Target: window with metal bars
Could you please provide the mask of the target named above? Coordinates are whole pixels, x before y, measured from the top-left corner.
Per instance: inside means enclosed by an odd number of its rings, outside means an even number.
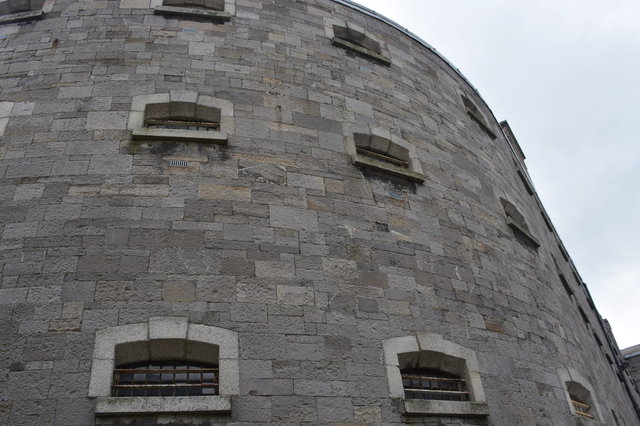
[[[407,169],[409,168],[409,162],[395,157],[387,153],[369,148],[359,147],[361,146],[356,146],[356,151],[358,155],[360,155],[371,158],[375,160],[390,164]]]
[[[170,129],[205,131],[220,131],[220,123],[216,122],[200,121],[177,119],[165,119],[147,118],[144,122],[145,127],[149,128]]]
[[[401,375],[406,399],[421,399],[451,401],[470,401],[465,379],[458,376],[438,370],[426,369],[412,369],[410,370],[402,370]]]
[[[123,365],[114,369],[112,387],[112,396],[119,397],[177,396],[211,396],[219,394],[219,370],[217,366],[181,361],[148,362]]]
[[[583,417],[590,419],[594,419],[593,415],[589,413],[591,406],[587,404],[580,401],[576,400],[572,397],[571,402],[577,415]]]

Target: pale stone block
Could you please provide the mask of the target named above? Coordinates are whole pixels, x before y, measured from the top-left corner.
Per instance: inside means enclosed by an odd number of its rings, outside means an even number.
[[[236,395],[240,393],[239,384],[239,361],[236,359],[221,359],[219,362],[220,395]]]
[[[318,225],[317,212],[298,208],[271,205],[269,208],[271,226],[280,228],[293,229],[300,229],[314,232],[318,230]]]
[[[146,9],[150,8],[150,0],[121,0],[120,2],[120,6],[118,6],[122,9],[127,8],[133,8]]]
[[[4,135],[9,119],[10,118],[0,118],[0,136]]]
[[[149,319],[149,339],[186,339],[188,327],[188,318],[182,317],[153,317]]]
[[[202,184],[198,186],[198,197],[204,199],[238,201],[251,201],[251,188],[213,184]]]
[[[14,102],[0,102],[0,118],[4,118],[9,117],[14,106]]]
[[[127,112],[123,111],[100,111],[98,112],[89,112],[87,116],[87,121],[85,127],[88,130],[117,130],[126,129],[128,116]]]
[[[314,293],[313,288],[310,288],[301,286],[277,285],[276,289],[278,301],[281,303],[299,306],[314,306]]]
[[[192,41],[194,42],[189,42],[189,54],[194,55],[203,55],[205,56],[214,54],[214,43],[198,42]]]
[[[293,262],[264,261],[263,261],[256,260],[255,265],[255,273],[257,277],[271,277],[276,278],[280,277],[291,278],[295,277],[295,267]]]
[[[175,90],[170,91],[170,102],[179,102],[196,103],[198,98],[198,93],[191,91]],[[191,45],[191,43],[188,44]]]
[[[94,358],[92,361],[92,367],[88,395],[90,397],[109,396],[111,391],[111,386],[114,364],[113,358],[109,359],[98,359]]]
[[[143,127],[144,123],[144,112],[142,111],[130,111],[127,126],[127,130],[131,130]]]
[[[225,396],[197,396],[175,397],[165,396],[163,397],[112,397],[98,398],[96,402],[96,407],[95,411],[97,416],[136,413],[197,413],[220,412],[229,412],[231,409],[231,401],[229,397]]]
[[[389,386],[389,396],[392,398],[404,398],[404,388],[400,371],[398,367],[390,365],[386,366],[387,375]]]

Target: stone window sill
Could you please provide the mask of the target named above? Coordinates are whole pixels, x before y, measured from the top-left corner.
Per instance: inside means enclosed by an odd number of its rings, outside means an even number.
[[[164,397],[98,397],[96,400],[96,408],[95,412],[97,416],[127,415],[134,414],[177,413],[227,413],[231,411],[231,398],[228,396],[192,396],[172,397],[166,396]]]
[[[0,16],[0,24],[4,24],[34,20],[38,20],[44,18],[44,13],[41,9],[36,11],[28,11],[8,14],[6,15]]]
[[[378,170],[392,175],[402,177],[418,183],[423,183],[425,179],[424,175],[420,173],[380,161],[355,154],[353,161],[353,164],[357,166]]]
[[[227,133],[216,131],[202,131],[192,130],[170,129],[146,128],[132,129],[132,138],[135,140],[155,140],[153,139],[193,142],[201,142],[224,145],[227,145]]]
[[[382,63],[383,65],[390,66],[391,62],[390,58],[377,53],[373,51],[362,47],[343,39],[336,37],[335,36],[332,40],[333,45],[346,49],[367,57],[375,61]]]
[[[444,401],[429,400],[409,399],[404,399],[405,414],[410,415],[435,416],[470,417],[484,417],[489,415],[488,405],[486,403],[476,402]]]
[[[206,9],[192,8],[188,7],[166,6],[163,5],[155,7],[154,13],[158,15],[165,15],[178,16],[188,18],[194,18],[218,21],[229,21],[232,15],[226,12]]]

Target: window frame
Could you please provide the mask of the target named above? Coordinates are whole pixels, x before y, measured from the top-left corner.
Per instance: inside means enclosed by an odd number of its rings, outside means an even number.
[[[596,395],[592,386],[588,380],[578,371],[571,367],[559,368],[557,371],[564,394],[570,411],[573,416],[588,424],[599,425],[605,425],[599,421],[603,418],[599,404],[595,396]],[[582,395],[579,402],[590,405],[590,413],[594,418],[590,419],[577,413],[573,403],[574,399],[570,388],[575,384],[587,395]]]
[[[53,6],[53,1],[49,0],[44,0],[41,6],[35,8],[31,8],[31,0],[29,0],[30,8],[27,10],[5,13],[7,14],[0,15],[0,25],[7,24],[24,22],[28,21],[37,20],[43,19],[46,13],[50,12]]]
[[[187,91],[173,91],[169,93],[135,96],[133,99],[127,125],[127,129],[131,131],[133,140],[163,140],[208,143],[226,145],[230,134],[234,133],[233,105],[230,101]],[[218,109],[220,113],[220,131],[200,130],[168,129],[145,127],[145,110],[148,105],[170,103],[173,102],[190,103],[201,106]]]
[[[231,411],[231,396],[239,394],[239,357],[238,336],[236,332],[218,327],[201,324],[189,323],[188,318],[176,317],[152,317],[145,323],[131,324],[107,328],[97,331],[95,342],[88,396],[96,399],[96,416],[165,413],[227,413]],[[190,342],[217,347],[217,362],[219,370],[219,394],[214,396],[166,396],[120,397],[110,396],[114,369],[117,365],[116,350],[117,345],[124,345],[125,351],[119,355],[122,363],[147,360],[145,357],[153,356],[151,344],[162,341],[183,342],[186,348]],[[175,347],[168,347],[166,353],[160,355],[167,358],[176,357]]]
[[[166,16],[170,18],[174,17],[187,19],[192,18],[199,19],[203,19],[215,22],[223,22],[228,21],[236,14],[236,4],[235,0],[224,0],[224,10],[220,11],[213,9],[199,8],[195,7],[183,6],[164,5],[162,0],[150,0],[150,7],[154,10],[154,14]]]
[[[431,333],[417,333],[415,335],[396,337],[383,340],[384,361],[389,385],[389,394],[391,398],[396,398],[403,401],[405,415],[465,417],[487,417],[489,413],[476,355],[473,350],[444,339],[442,335]],[[410,399],[406,398],[401,374],[400,357],[405,356],[418,356],[422,353],[435,353],[452,358],[464,363],[464,373],[469,393],[469,401],[451,401]]]
[[[363,131],[356,129],[352,132],[348,132],[346,138],[347,152],[352,158],[352,163],[356,166],[368,168],[392,175],[401,177],[422,184],[425,180],[421,163],[418,158],[416,149],[414,145],[382,129],[374,128]],[[407,157],[408,167],[404,168],[379,160],[358,153],[357,146],[362,146],[355,141],[359,136],[372,138],[371,140],[386,141],[390,146],[394,145],[399,148],[406,151]],[[373,148],[384,152],[384,149],[380,149],[373,145]],[[372,145],[376,142],[370,142]]]
[[[390,66],[392,62],[387,45],[381,37],[377,36],[364,28],[354,23],[340,19],[332,18],[325,18],[324,22],[325,34],[331,41],[334,46],[348,50],[375,62],[385,66]],[[361,45],[335,35],[334,26],[341,27],[349,31],[357,32],[362,34],[367,38],[376,43],[380,47],[380,52],[376,52]]]

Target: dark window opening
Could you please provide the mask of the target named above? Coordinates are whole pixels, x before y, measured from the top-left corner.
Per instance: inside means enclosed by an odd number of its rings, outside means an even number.
[[[565,278],[563,274],[559,274],[559,278],[564,288],[564,289],[569,296],[572,296],[574,293],[569,284]]]
[[[428,369],[412,369],[401,371],[402,380],[406,399],[420,399],[450,401],[469,401],[470,399],[465,380],[456,375],[438,370]]]
[[[579,305],[578,308],[580,315],[582,318],[583,322],[585,322],[585,324],[590,324],[589,320],[584,311]]]
[[[598,345],[598,346],[602,347],[603,345],[600,339],[596,333],[594,331],[593,336],[595,340]]]
[[[44,16],[43,9],[44,0],[6,0],[4,1],[0,1],[0,24],[12,23],[40,19]]]
[[[115,368],[112,387],[112,396],[120,397],[180,396],[218,395],[219,389],[219,371],[216,366],[182,361],[164,361],[162,362],[148,362],[128,364]]]
[[[145,109],[144,127],[150,128],[204,131],[219,131],[221,114],[220,109],[205,106],[194,103],[186,102],[170,102],[166,103],[148,104]]]
[[[569,257],[568,254],[562,245],[558,244],[558,247],[561,253],[561,254],[565,261],[569,261]]]
[[[517,173],[526,189],[529,195],[534,195],[534,192],[527,178],[521,170],[517,170]]]
[[[531,233],[523,215],[519,211],[514,204],[500,197],[500,200],[507,218],[507,224],[512,230],[517,241],[518,241],[525,246],[535,251],[540,245],[536,238]]]
[[[542,211],[540,212],[544,222],[550,232],[553,232],[553,227],[550,220],[546,214]]]
[[[195,121],[190,120],[170,119],[150,119],[145,119],[144,125],[148,128],[173,129],[205,131],[220,131],[220,124],[217,122]]]
[[[167,6],[184,7],[205,9],[219,11],[224,11],[225,1],[223,0],[163,0],[163,1],[162,5]]]
[[[384,152],[381,152],[373,149],[356,146],[356,150],[358,154],[375,159],[375,160],[380,161],[404,168],[409,168],[409,162],[392,156]]]
[[[346,26],[333,25],[333,29],[334,37],[332,41],[334,45],[351,51],[362,56],[388,66],[392,63],[383,51],[381,44],[369,36],[362,32]]]
[[[335,37],[351,43],[357,46],[361,47],[377,54],[381,54],[382,50],[380,44],[376,41],[369,37],[363,33],[355,30],[351,28],[340,26],[334,25],[333,28],[334,35]]]
[[[496,135],[489,127],[484,116],[474,102],[464,95],[461,95],[464,105],[468,114],[472,120],[476,122],[485,133],[492,139],[496,139]]]

